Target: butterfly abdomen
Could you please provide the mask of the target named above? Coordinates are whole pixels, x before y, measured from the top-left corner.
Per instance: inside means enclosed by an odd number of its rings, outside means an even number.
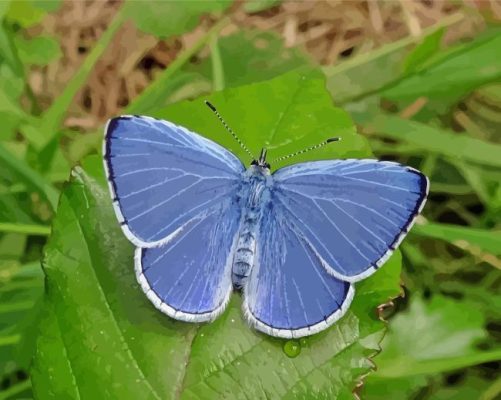
[[[241,227],[241,229],[237,243],[237,247],[234,258],[232,273],[232,278],[233,284],[236,289],[241,289],[250,274],[252,266],[254,262],[256,241],[256,234],[259,216],[259,210],[254,207],[246,209]]]

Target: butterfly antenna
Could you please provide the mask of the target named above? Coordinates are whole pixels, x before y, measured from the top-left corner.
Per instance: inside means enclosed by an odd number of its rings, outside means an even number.
[[[234,132],[227,124],[216,109],[214,105],[213,105],[208,101],[206,99],[205,103],[214,113],[218,118],[225,128],[233,137],[241,147],[251,158],[252,159],[254,159],[254,157],[250,151],[242,142]]]
[[[322,142],[304,149],[298,151],[284,156],[279,157],[271,161],[270,163],[273,163],[285,160],[290,158],[307,152],[313,150],[320,148],[332,142],[336,142],[341,140],[341,138],[337,137],[333,137],[335,138],[330,138]]]

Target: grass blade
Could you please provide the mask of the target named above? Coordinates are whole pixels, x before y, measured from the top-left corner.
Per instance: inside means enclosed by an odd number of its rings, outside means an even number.
[[[28,224],[8,223],[0,222],[0,232],[5,233],[20,233],[30,235],[44,236],[48,236],[51,230],[49,226]]]
[[[60,125],[65,116],[66,112],[78,90],[83,86],[98,60],[104,52],[110,43],[118,29],[122,26],[125,18],[121,8],[117,14],[96,44],[77,72],[68,83],[63,91],[52,104],[48,110],[44,113],[41,129],[45,134],[46,145],[51,141],[57,137]]]
[[[368,131],[382,136],[405,141],[417,145],[422,149],[430,152],[449,157],[456,158],[484,165],[489,165],[497,167],[501,167],[501,145],[495,144],[470,137],[466,135],[456,134],[450,131],[434,127],[417,122],[408,120],[392,115],[388,115],[380,114],[372,122],[368,124]]]
[[[4,400],[13,398],[13,396],[17,395],[31,388],[31,383],[29,379],[26,380],[18,383],[14,385],[5,390],[0,392],[0,400]]]
[[[37,172],[30,167],[24,160],[19,159],[14,156],[0,144],[0,162],[7,166],[11,170],[18,175],[25,184],[39,192],[50,204],[53,210],[55,210],[57,206],[57,200],[59,195],[58,191]]]
[[[416,224],[412,230],[412,232],[416,234],[446,241],[453,244],[461,243],[461,241],[467,242],[468,244],[476,246],[485,251],[497,255],[501,255],[501,232],[458,226],[445,224],[431,223],[427,223],[425,224]]]
[[[213,84],[213,91],[220,91],[224,89],[225,85],[224,72],[223,65],[221,57],[221,53],[219,47],[217,34],[212,34],[210,42],[211,60],[212,64]]]

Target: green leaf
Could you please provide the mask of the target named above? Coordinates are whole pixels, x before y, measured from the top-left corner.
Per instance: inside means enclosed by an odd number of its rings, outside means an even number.
[[[0,376],[7,373],[11,373],[20,368],[27,369],[34,349],[35,336],[32,331],[36,325],[39,307],[39,303],[43,293],[43,276],[39,262],[23,265],[11,261],[7,262],[3,261],[0,265]]]
[[[244,10],[249,13],[253,13],[263,11],[270,8],[278,5],[282,3],[282,0],[247,0],[244,5]]]
[[[425,97],[429,99],[434,107],[439,107],[439,111],[445,110],[475,88],[487,83],[496,81],[501,78],[501,59],[496,55],[501,45],[501,36],[497,30],[477,39],[466,45],[457,46],[444,55],[443,54],[435,61],[415,74],[403,80],[398,84],[381,93],[385,98],[402,103],[409,103],[420,97]]]
[[[211,324],[195,325],[172,320],[155,309],[136,283],[133,268],[133,247],[124,237],[116,221],[99,157],[89,157],[73,172],[71,181],[64,189],[49,241],[45,250],[44,267],[47,282],[44,311],[32,374],[33,390],[37,398],[84,398],[161,399],[330,398],[351,398],[351,392],[360,376],[373,369],[367,358],[377,351],[385,326],[377,317],[375,307],[399,293],[400,257],[398,252],[373,276],[357,285],[355,299],[346,316],[330,329],[294,344],[301,347],[298,357],[288,358],[283,349],[286,341],[268,337],[249,328],[242,318],[240,294],[235,293],[225,313]],[[341,144],[327,152],[309,155],[310,159],[326,157],[370,157],[365,141],[356,135],[347,114],[332,106],[321,75],[292,73],[270,81],[225,91],[209,96],[254,151],[267,140],[274,149],[297,148],[306,143],[315,143],[333,129],[344,138]],[[224,144],[232,140],[201,99],[169,106],[159,113]]]
[[[487,336],[483,327],[485,322],[483,314],[479,313],[476,306],[468,302],[460,302],[436,294],[428,303],[415,295],[412,299],[410,307],[407,311],[400,313],[390,322],[390,329],[382,344],[383,351],[378,358],[378,369],[368,380],[403,377],[430,374],[462,368],[466,366],[494,360],[501,355],[501,348],[483,351],[478,349],[476,345]]]
[[[437,53],[440,48],[440,44],[446,30],[442,27],[441,28],[427,36],[408,54],[404,61],[403,66],[403,70],[404,74],[408,74],[416,71],[433,55]]]
[[[137,27],[142,31],[159,37],[166,38],[174,35],[178,35],[191,30],[196,27],[202,15],[210,13],[219,13],[223,11],[231,5],[232,0],[221,0],[187,1],[183,2],[179,1],[144,1],[128,0],[125,7],[127,17],[132,18]]]
[[[364,52],[334,66],[327,66],[322,69],[327,77],[327,86],[336,102],[344,104],[376,95],[381,91],[396,84],[404,77],[402,73],[402,60],[409,51],[409,47],[419,41],[422,37],[409,36],[394,42],[388,43],[369,52]],[[424,30],[423,35],[427,37],[444,28],[451,26],[464,18],[461,14],[453,14],[444,18],[438,23]]]
[[[55,210],[58,196],[58,191],[42,176],[38,172],[34,170],[24,161],[14,156],[0,144],[0,166],[4,166],[8,169],[24,183],[29,187],[34,189],[44,196],[54,210]]]
[[[430,223],[423,224],[418,224],[413,228],[413,233],[436,239],[447,241],[453,244],[457,244],[472,245],[484,251],[497,255],[501,255],[501,231],[492,231],[467,227],[458,226],[446,224]]]
[[[31,39],[25,39],[21,37],[17,37],[15,40],[15,44],[17,49],[20,60],[27,65],[33,65],[44,66],[61,57],[62,53],[59,44],[56,39],[48,36],[38,36]]]
[[[373,119],[367,126],[368,132],[377,132],[378,135],[418,145],[423,150],[452,158],[473,162],[478,164],[499,167],[501,166],[501,145],[473,138],[468,135],[453,133],[452,131],[438,128],[421,123],[404,119],[394,115],[380,114]]]
[[[281,38],[276,33],[259,31],[241,30],[232,35],[218,39],[218,46],[220,54],[222,72],[224,73],[224,81],[227,88],[270,79],[279,75],[300,67],[306,66],[311,64],[306,55],[297,49],[286,49]],[[213,67],[211,59],[207,59],[198,65],[188,65],[186,70],[197,72],[209,79],[213,76]]]
[[[278,168],[287,164],[314,159],[325,159],[370,156],[370,149],[365,139],[355,133],[355,128],[347,113],[340,109],[332,106],[332,101],[325,87],[325,80],[321,72],[292,72],[270,81],[226,90],[191,102],[190,108],[184,103],[175,104],[154,113],[156,117],[163,118],[186,126],[196,132],[201,132],[206,136],[228,148],[240,157],[245,165],[251,161],[204,103],[205,99],[211,100],[228,124],[241,138],[254,155],[258,155],[262,147],[267,147],[269,160],[318,143],[334,136],[341,137],[341,141],[317,150],[313,153],[307,153],[276,164],[271,163],[273,168]]]
[[[41,9],[36,6],[33,1],[25,0],[27,1],[10,1],[10,6],[5,16],[8,21],[18,24],[20,27],[27,28],[31,26],[35,25],[40,22],[46,13]]]

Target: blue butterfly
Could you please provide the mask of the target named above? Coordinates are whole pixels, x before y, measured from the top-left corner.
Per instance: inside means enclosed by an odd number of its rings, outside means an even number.
[[[234,288],[242,290],[244,315],[249,324],[268,335],[285,338],[296,338],[311,335],[329,327],[345,314],[354,296],[354,283],[369,276],[385,263],[409,230],[424,205],[428,191],[428,179],[417,170],[391,162],[355,159],[308,162],[282,168],[271,174],[265,151],[246,169],[236,156],[216,143],[173,123],[142,116],[120,116],[109,121],[105,130],[104,163],[115,212],[125,235],[137,248],[135,254],[135,269],[138,282],[154,306],[174,319],[191,322],[212,321],[224,311]],[[249,151],[225,124],[244,150]],[[224,122],[213,106],[207,103],[217,116]]]

